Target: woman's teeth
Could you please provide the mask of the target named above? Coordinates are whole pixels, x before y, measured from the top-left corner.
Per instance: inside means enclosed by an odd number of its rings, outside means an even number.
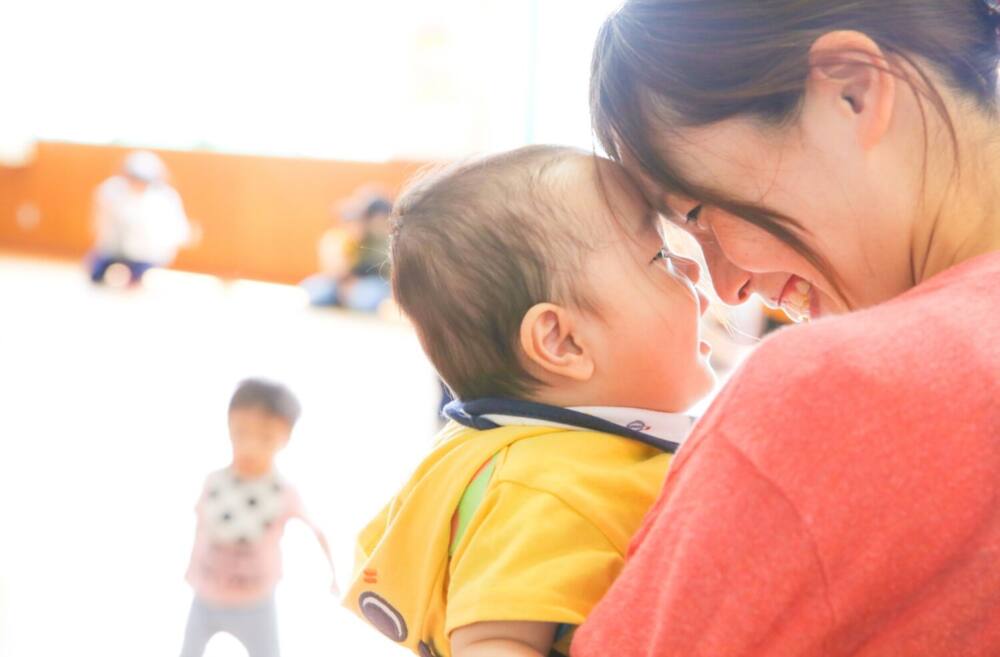
[[[788,292],[784,297],[781,304],[782,308],[793,322],[799,322],[810,319],[810,313],[812,285],[806,281],[802,280],[795,281],[794,289]]]

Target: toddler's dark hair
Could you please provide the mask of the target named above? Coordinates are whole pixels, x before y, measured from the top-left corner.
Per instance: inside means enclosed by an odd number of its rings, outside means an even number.
[[[291,426],[295,425],[301,413],[301,405],[290,389],[279,383],[257,378],[247,378],[238,384],[230,401],[228,411],[244,408],[258,408],[273,416],[283,419]]]
[[[522,319],[529,308],[541,302],[568,303],[589,308],[580,279],[584,251],[572,228],[573,211],[557,192],[564,181],[554,171],[554,167],[575,157],[590,157],[577,149],[555,146],[534,146],[454,165],[420,178],[401,195],[393,211],[390,249],[391,279],[395,300],[414,324],[427,355],[441,377],[460,400],[490,397],[523,398],[539,384],[525,369],[520,358],[519,336]]]

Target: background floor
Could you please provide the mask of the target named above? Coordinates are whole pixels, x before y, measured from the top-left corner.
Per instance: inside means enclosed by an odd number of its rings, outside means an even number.
[[[342,313],[309,310],[296,289],[250,282],[224,283],[212,277],[155,271],[141,291],[92,288],[77,265],[0,256],[0,654],[4,657],[49,657],[53,655],[166,656],[178,654],[191,594],[183,579],[194,528],[193,507],[205,474],[228,463],[225,404],[236,381],[250,375],[270,376],[288,383],[302,399],[305,412],[279,467],[300,488],[309,510],[331,539],[342,587],[350,573],[353,534],[394,490],[429,444],[436,426],[437,385],[411,331],[403,325]],[[285,657],[343,654],[386,656],[407,654],[340,609],[328,591],[328,569],[308,529],[292,522],[284,540],[285,577],[277,596]],[[207,649],[210,657],[245,655],[236,640],[220,634]]]

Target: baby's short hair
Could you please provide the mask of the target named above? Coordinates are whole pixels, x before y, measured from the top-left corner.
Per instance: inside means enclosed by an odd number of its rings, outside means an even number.
[[[230,400],[228,411],[231,412],[236,409],[255,408],[262,410],[268,414],[285,420],[289,426],[294,426],[301,413],[301,405],[289,388],[280,383],[258,378],[249,378],[241,381],[237,386]]]
[[[415,326],[426,353],[444,381],[459,399],[492,397],[517,398],[527,395],[540,383],[527,372],[520,357],[519,337],[522,318],[532,306],[544,302],[589,306],[580,272],[585,254],[569,202],[557,194],[564,181],[554,172],[554,166],[579,156],[585,162],[588,155],[572,147],[534,146],[457,164],[418,178],[400,197],[393,210],[390,252],[392,287],[396,301]]]

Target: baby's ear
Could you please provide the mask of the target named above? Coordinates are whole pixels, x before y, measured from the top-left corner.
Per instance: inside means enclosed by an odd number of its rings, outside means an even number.
[[[594,361],[579,333],[575,314],[560,306],[550,303],[540,303],[529,309],[522,319],[520,331],[520,345],[527,361],[551,374],[581,382],[589,380],[593,375],[595,367]]]

